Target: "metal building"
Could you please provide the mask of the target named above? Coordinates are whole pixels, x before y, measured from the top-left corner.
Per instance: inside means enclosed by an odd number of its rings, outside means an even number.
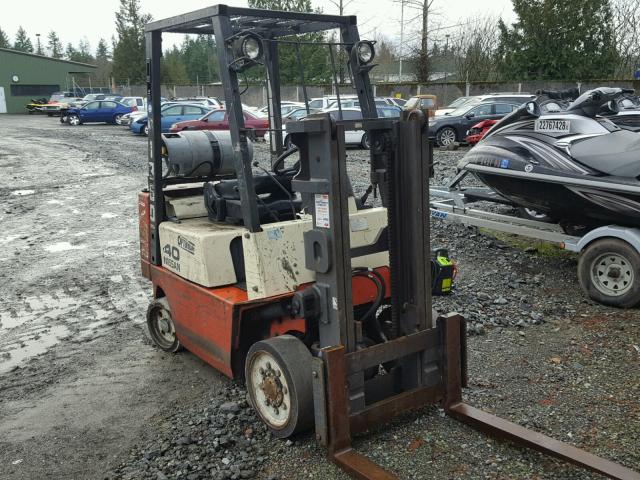
[[[95,72],[96,66],[38,55],[9,49],[0,48],[0,113],[25,113],[25,106],[33,98],[49,97],[53,92],[68,90],[73,84],[73,76],[79,77]]]

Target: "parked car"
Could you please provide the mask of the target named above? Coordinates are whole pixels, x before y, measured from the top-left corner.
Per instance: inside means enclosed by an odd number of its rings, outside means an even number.
[[[173,102],[185,103],[194,104],[198,104],[206,106],[210,109],[225,109],[222,101],[216,97],[197,97],[184,97],[172,99]]]
[[[60,121],[75,126],[85,123],[119,123],[123,115],[131,112],[132,108],[116,101],[110,100],[103,100],[101,101],[93,101],[88,103],[81,107],[73,107],[63,110]]]
[[[436,116],[445,115],[452,113],[454,109],[460,108],[464,106],[475,105],[482,103],[501,102],[513,103],[520,105],[528,101],[536,98],[536,95],[524,92],[496,92],[483,95],[465,97],[461,97],[458,99],[445,109],[440,109],[436,111]],[[459,102],[459,105],[453,108],[449,107]]]
[[[403,108],[406,110],[414,110],[418,109],[422,111],[426,116],[431,117],[435,117],[435,112],[437,108],[437,98],[435,95],[427,94],[420,94],[412,97],[407,101]]]
[[[461,96],[445,107],[441,109],[437,109],[435,112],[435,116],[438,116],[450,113],[461,107],[477,97],[473,96]]]
[[[297,108],[291,111],[282,118],[283,122],[300,120],[300,119],[305,117],[309,114],[319,112],[320,110],[310,108],[308,113],[306,108],[305,107],[301,108]]]
[[[335,120],[339,120],[342,112],[342,120],[359,120],[363,118],[362,111],[358,108],[343,108],[340,110],[337,108],[325,109],[320,112],[327,113]],[[368,135],[364,130],[345,130],[345,142],[349,145],[358,145],[363,148],[368,149],[370,146]],[[377,107],[377,113],[380,118],[389,118],[398,117],[401,111],[400,107],[390,106]],[[284,145],[289,150],[292,146],[291,140],[289,134],[285,134],[283,141]]]
[[[291,112],[293,110],[305,107],[304,103],[300,102],[283,101],[281,104],[281,115],[284,116]],[[264,106],[258,110],[258,116],[264,116],[264,117],[268,116],[268,106]]]
[[[497,120],[484,120],[472,126],[467,132],[466,143],[473,146],[479,142],[491,128],[494,125],[499,121]]]
[[[146,105],[146,98],[142,97],[123,97],[120,102],[133,108],[133,111],[144,110]]]
[[[209,107],[201,104],[170,103],[163,106],[161,110],[161,132],[168,133],[172,125],[179,122],[187,120],[196,120],[212,110]],[[146,114],[131,123],[130,128],[133,133],[138,134],[148,135],[148,119]]]
[[[200,118],[193,120],[183,121],[175,123],[171,126],[169,131],[174,133],[186,130],[229,130],[229,118],[226,110],[212,110]],[[269,128],[269,122],[267,118],[259,117],[252,112],[244,111],[244,117],[245,127],[253,129],[256,136],[263,137]]]
[[[60,115],[62,109],[68,108],[69,104],[80,99],[75,96],[73,92],[54,92],[47,101],[47,98],[33,99],[30,103],[25,106],[29,114],[38,113],[43,113],[49,116]]]
[[[388,105],[397,106],[403,108],[407,102],[407,100],[405,99],[400,98],[396,97],[385,97],[384,99]]]
[[[490,102],[476,105],[464,105],[450,114],[432,118],[429,125],[429,136],[434,139],[439,146],[446,146],[456,142],[462,142],[466,137],[466,133],[472,126],[481,121],[486,120],[499,120],[519,107],[521,104],[513,103]]]

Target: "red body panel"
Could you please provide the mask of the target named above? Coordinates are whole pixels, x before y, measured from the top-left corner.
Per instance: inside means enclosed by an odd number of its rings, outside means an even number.
[[[173,125],[169,132],[175,133],[185,130],[229,130],[229,123],[228,114],[225,114],[224,119],[216,121],[210,119],[206,120],[192,120],[179,122]],[[268,119],[256,117],[244,111],[244,119],[245,127],[255,131],[256,136],[261,137],[268,131],[269,127]],[[213,111],[218,112],[219,110]]]
[[[478,143],[483,138],[493,125],[495,125],[499,120],[485,120],[476,124],[469,129],[469,133],[465,140],[469,145],[474,145]]]
[[[143,275],[151,280],[153,284],[154,298],[165,297],[169,304],[176,331],[176,335],[184,347],[227,376],[233,378],[238,372],[233,371],[234,356],[242,343],[239,337],[243,320],[249,310],[279,301],[292,295],[291,293],[250,301],[246,291],[235,286],[227,286],[215,288],[206,288],[189,281],[160,266],[151,264],[150,246],[151,240],[149,194],[143,191],[139,197],[141,262]],[[270,323],[265,330],[267,337],[280,335],[294,330],[304,334],[306,330],[306,323],[304,319],[296,319],[287,316],[265,321]],[[367,278],[356,276],[352,281],[354,306],[372,302],[377,296],[376,285]],[[390,272],[387,266],[377,269],[385,281],[386,297],[390,297]],[[306,284],[298,288],[303,289],[310,285]]]

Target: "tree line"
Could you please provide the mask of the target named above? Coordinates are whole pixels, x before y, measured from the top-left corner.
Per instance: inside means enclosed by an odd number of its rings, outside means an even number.
[[[432,27],[433,9],[443,0],[402,0],[407,7],[415,9],[416,30],[403,47],[382,34],[376,35],[379,71],[391,72],[402,58],[412,70],[419,82],[427,83],[434,78],[434,73],[444,71],[459,81],[470,81],[630,79],[640,66],[640,1],[633,0],[512,0],[515,20],[509,24],[497,17],[483,16],[460,20],[455,28],[446,29],[446,42],[440,29]],[[19,28],[13,41],[0,27],[0,48],[11,48],[26,52],[98,65],[93,84],[110,85],[112,78],[116,84],[142,84],[145,80],[145,46],[144,25],[152,19],[151,15],[141,12],[140,0],[120,0],[119,8],[115,13],[115,33],[110,42],[102,38],[94,51],[86,39],[64,46],[56,32],[52,30],[41,43],[39,36],[34,43],[23,27]],[[345,58],[335,46],[331,48],[327,43],[339,41],[337,33],[310,33],[298,39],[300,43],[280,43],[278,47],[282,83],[290,84],[330,83],[333,79],[331,57],[338,63]],[[207,84],[219,81],[218,68],[214,39],[206,35],[190,35],[163,53],[161,68],[164,84]],[[304,12],[320,12],[307,0],[248,0],[249,7]],[[242,80],[249,82],[265,82],[264,66],[257,66],[247,71]],[[345,80],[345,70],[336,64],[338,79]],[[304,78],[299,77],[298,57],[303,62]]]

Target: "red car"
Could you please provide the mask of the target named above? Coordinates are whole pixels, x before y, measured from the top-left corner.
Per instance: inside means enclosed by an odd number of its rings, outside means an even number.
[[[229,120],[226,110],[213,110],[197,120],[193,120],[178,122],[171,126],[170,132],[174,133],[186,130],[229,130]],[[263,137],[269,128],[269,123],[268,118],[261,118],[250,112],[244,111],[244,117],[245,127],[255,130],[256,139]]]
[[[466,142],[467,143],[472,146],[476,144],[480,141],[493,125],[494,125],[500,120],[484,120],[474,125],[467,131]]]

